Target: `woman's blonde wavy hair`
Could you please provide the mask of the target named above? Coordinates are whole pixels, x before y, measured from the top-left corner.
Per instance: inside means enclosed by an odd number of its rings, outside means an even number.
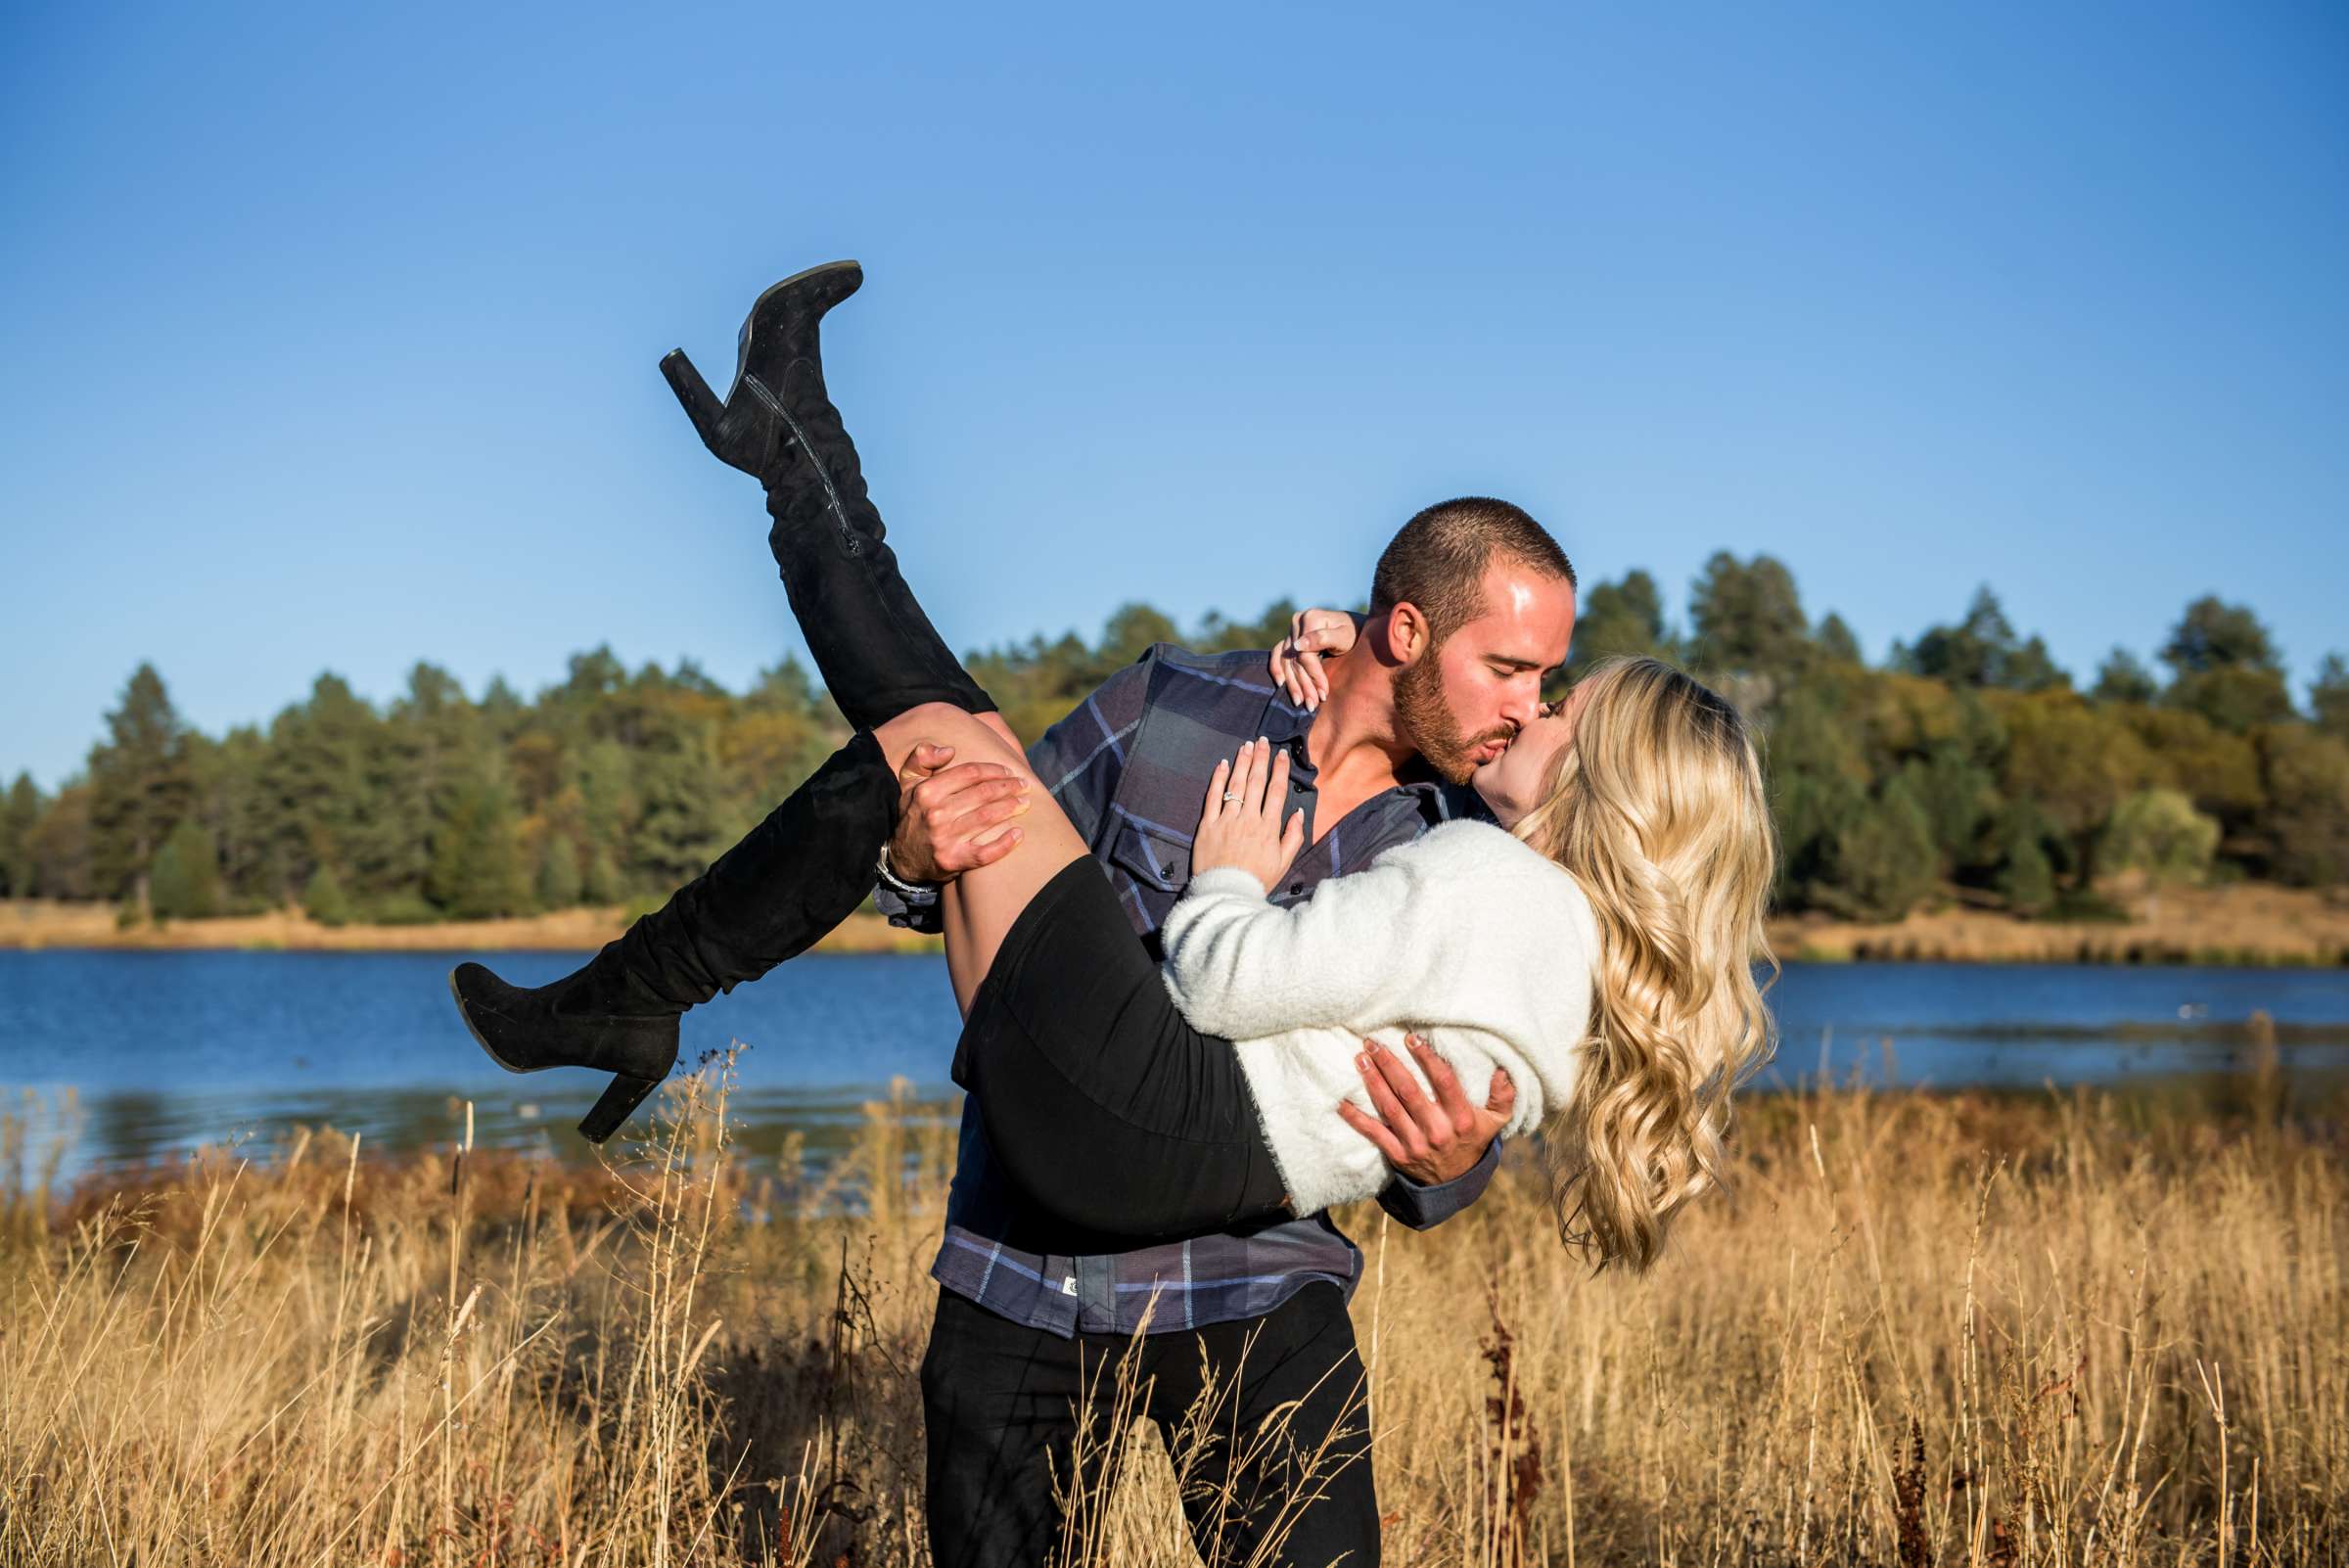
[[[1670,1220],[1689,1200],[1722,1181],[1730,1093],[1768,1060],[1773,1044],[1755,966],[1776,973],[1764,923],[1776,851],[1758,754],[1741,715],[1726,700],[1688,675],[1653,658],[1603,661],[1588,673],[1572,745],[1562,748],[1542,802],[1512,831],[1573,874],[1593,906],[1600,942],[1593,990],[1591,1030],[1572,1100],[1547,1123],[1554,1199],[1562,1239],[1599,1261],[1646,1268],[1658,1257]]]

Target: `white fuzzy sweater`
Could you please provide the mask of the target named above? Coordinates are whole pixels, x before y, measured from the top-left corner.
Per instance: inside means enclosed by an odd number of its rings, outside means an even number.
[[[1598,937],[1590,907],[1579,885],[1555,863],[1495,826],[1454,821],[1381,854],[1366,870],[1326,882],[1302,905],[1276,907],[1252,874],[1226,866],[1196,875],[1164,927],[1166,984],[1193,1027],[1233,1040],[1280,1173],[1300,1214],[1376,1193],[1393,1176],[1375,1147],[1335,1114],[1340,1099],[1370,1106],[1355,1061],[1363,1037],[1376,1037],[1410,1061],[1401,1042],[1405,1030],[1416,1032],[1452,1067],[1472,1104],[1484,1104],[1495,1066],[1506,1068],[1517,1089],[1508,1134],[1529,1130],[1569,1097],[1588,1022]]]

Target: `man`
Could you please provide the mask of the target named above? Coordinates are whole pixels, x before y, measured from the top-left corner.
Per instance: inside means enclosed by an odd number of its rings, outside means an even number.
[[[944,1243],[932,1270],[942,1289],[923,1372],[933,1557],[944,1568],[1040,1563],[1060,1543],[1071,1453],[1081,1423],[1106,1424],[1122,1359],[1172,1450],[1192,1400],[1211,1383],[1232,1401],[1214,1422],[1241,1448],[1271,1412],[1288,1406],[1286,1437],[1235,1463],[1232,1440],[1195,1457],[1186,1506],[1203,1558],[1243,1563],[1277,1530],[1271,1561],[1375,1563],[1379,1544],[1361,1370],[1346,1313],[1361,1255],[1325,1216],[1143,1247],[1066,1232],[1038,1215],[993,1169],[976,1107],[967,1103]],[[1505,502],[1469,497],[1430,507],[1406,523],[1380,558],[1359,647],[1324,672],[1325,696],[1311,713],[1274,688],[1261,652],[1203,658],[1162,644],[1107,681],[1030,750],[1030,761],[1103,864],[1139,938],[1149,945],[1187,882],[1191,826],[1212,765],[1261,734],[1290,755],[1292,807],[1305,813],[1307,847],[1271,898],[1289,904],[1453,815],[1486,813],[1466,782],[1539,712],[1542,677],[1567,658],[1577,583],[1564,552],[1528,515]],[[1338,1109],[1399,1171],[1380,1204],[1399,1221],[1425,1229],[1474,1201],[1490,1179],[1513,1092],[1503,1077],[1486,1108],[1469,1107],[1438,1057],[1418,1051],[1433,1101],[1390,1052],[1365,1051],[1363,1073],[1378,1117]],[[1005,854],[1018,836],[1005,769],[917,758],[885,863],[899,923],[923,923],[937,882]]]

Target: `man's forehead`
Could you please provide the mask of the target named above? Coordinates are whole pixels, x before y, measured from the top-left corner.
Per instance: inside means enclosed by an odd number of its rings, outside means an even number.
[[[1460,629],[1480,652],[1499,653],[1545,665],[1561,660],[1571,633],[1576,611],[1574,587],[1566,578],[1543,574],[1522,563],[1496,563],[1487,570],[1482,585],[1483,613]]]

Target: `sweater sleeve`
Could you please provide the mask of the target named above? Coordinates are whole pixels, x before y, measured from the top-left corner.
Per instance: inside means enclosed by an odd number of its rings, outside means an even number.
[[[1435,906],[1474,893],[1458,880],[1425,875],[1430,853],[1425,840],[1389,851],[1362,871],[1325,882],[1303,904],[1274,906],[1254,877],[1235,868],[1216,868],[1194,878],[1163,928],[1168,987],[1186,1019],[1203,1032],[1239,1039],[1367,1017],[1391,1021],[1410,1017],[1413,994],[1425,994],[1421,980],[1446,965],[1446,940],[1474,927]]]

